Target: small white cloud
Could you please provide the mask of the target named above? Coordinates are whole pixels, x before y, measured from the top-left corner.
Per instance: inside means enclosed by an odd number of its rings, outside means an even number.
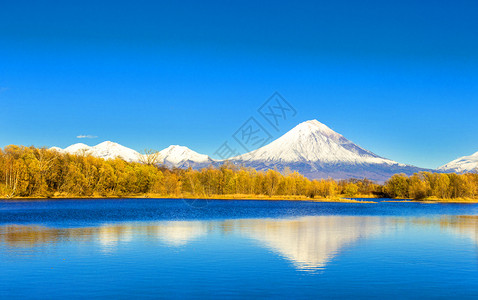
[[[97,138],[97,136],[89,135],[78,135],[77,138],[82,139],[84,138],[91,139]]]

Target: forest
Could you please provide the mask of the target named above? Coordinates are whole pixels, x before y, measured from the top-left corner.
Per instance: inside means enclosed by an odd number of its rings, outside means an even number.
[[[296,172],[286,169],[281,172],[274,170],[262,171],[226,164],[216,168],[211,167],[200,170],[186,169],[169,169],[157,163],[156,159],[137,162],[127,162],[121,159],[107,160],[83,154],[65,154],[43,148],[10,145],[0,150],[0,198],[35,197],[41,198],[62,197],[123,197],[148,195],[166,197],[208,197],[234,195],[265,196],[298,196],[313,199],[337,199],[341,197],[359,197],[359,196],[422,200],[427,199],[478,199],[478,174],[472,173],[465,174],[420,172],[411,176],[396,174],[383,184],[378,184],[367,179],[334,180],[330,179],[310,180]]]

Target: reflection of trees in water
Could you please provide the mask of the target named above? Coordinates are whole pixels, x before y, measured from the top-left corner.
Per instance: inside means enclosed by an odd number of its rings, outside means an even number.
[[[1,241],[12,247],[29,247],[37,245],[55,243],[63,241],[92,241],[97,240],[103,245],[108,246],[112,246],[120,242],[127,242],[138,236],[144,236],[161,240],[168,244],[175,246],[186,244],[187,242],[207,233],[207,224],[199,221],[190,222],[176,221],[174,222],[165,222],[141,224],[130,223],[126,224],[108,224],[95,227],[69,228],[55,228],[33,225],[8,225],[0,226],[0,241]]]
[[[140,238],[159,241],[171,247],[179,247],[214,232],[226,235],[240,235],[256,240],[263,246],[291,261],[299,269],[313,269],[322,268],[344,248],[358,241],[381,233],[403,223],[425,226],[439,226],[456,234],[469,237],[478,242],[478,216],[444,216],[440,218],[391,218],[348,216],[314,216],[291,219],[244,219],[220,221],[171,221],[148,223],[107,224],[95,227],[73,228],[53,228],[41,226],[27,225],[8,225],[0,226],[0,243],[12,247],[30,248],[38,246],[68,241],[83,242],[97,242],[102,247],[110,251],[118,244],[128,242]]]
[[[455,234],[472,239],[478,246],[478,216],[458,216],[454,217],[447,218],[440,221],[440,226],[447,229],[452,230]]]
[[[442,216],[438,218],[415,218],[410,221],[406,219],[396,219],[395,222],[402,223],[409,222],[415,225],[426,226],[438,226],[444,230],[445,230],[459,236],[469,238],[475,242],[478,246],[478,216],[469,215],[471,216]]]
[[[29,247],[41,244],[49,244],[72,239],[79,241],[87,241],[92,240],[95,234],[96,228],[59,228],[61,229],[32,225],[33,226],[25,225],[5,225],[0,227],[0,241],[1,241],[12,247]]]
[[[375,217],[352,217],[319,216],[291,219],[246,219],[219,221],[176,221],[149,223],[108,224],[96,227],[74,228],[52,228],[40,226],[12,225],[0,226],[0,240],[11,247],[32,247],[38,245],[56,243],[66,241],[96,241],[108,251],[120,243],[128,242],[141,236],[148,239],[157,240],[174,247],[182,246],[211,232],[218,232],[224,235],[234,234],[249,237],[258,241],[263,245],[293,262],[296,267],[305,269],[310,268],[321,268],[345,246],[358,240],[380,232],[383,228],[382,219]]]

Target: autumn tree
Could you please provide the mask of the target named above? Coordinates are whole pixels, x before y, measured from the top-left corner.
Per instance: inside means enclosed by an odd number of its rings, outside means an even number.
[[[340,195],[351,197],[361,194],[373,194],[378,195],[383,192],[387,197],[423,199],[432,196],[442,199],[449,198],[478,198],[478,173],[460,174],[447,174],[423,172],[408,176],[401,174],[393,175],[383,186],[367,179],[350,179],[338,181],[331,179],[311,180],[298,173],[286,168],[280,172],[276,170],[260,171],[249,168],[240,168],[231,164],[224,164],[219,167],[210,166],[201,170],[187,169],[170,169],[157,163],[158,157],[150,156],[148,160],[140,162],[128,162],[120,158],[107,160],[91,156],[88,152],[73,154],[67,154],[43,148],[28,147],[11,145],[0,150],[0,196],[5,198],[34,196],[49,197],[53,195],[86,197],[93,196],[124,196],[151,193],[177,197],[186,196],[202,197],[206,196],[239,194],[250,195],[286,196],[301,195],[309,197],[333,198]],[[158,153],[151,151],[148,155]]]
[[[152,149],[144,149],[143,153],[139,154],[138,156],[138,160],[145,165],[154,166],[160,163],[161,163],[162,160],[160,152]]]
[[[387,195],[392,198],[407,198],[408,196],[408,177],[404,174],[395,174],[385,183],[384,190]]]

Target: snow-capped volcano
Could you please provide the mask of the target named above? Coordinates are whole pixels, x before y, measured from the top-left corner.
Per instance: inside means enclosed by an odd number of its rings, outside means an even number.
[[[167,166],[174,167],[192,167],[205,166],[211,163],[213,161],[206,155],[200,154],[184,146],[172,145],[160,151],[160,158],[163,164]]]
[[[282,170],[287,167],[297,171],[311,178],[334,178],[338,179],[351,178],[362,178],[366,177],[373,180],[382,181],[394,174],[403,172],[409,174],[419,171],[419,168],[398,163],[392,160],[384,158],[364,149],[348,140],[343,136],[316,120],[311,120],[299,124],[291,130],[276,140],[254,151],[230,159],[233,163],[262,170],[275,168]]]
[[[104,142],[92,147],[82,143],[74,144],[64,149],[57,147],[49,148],[63,153],[92,155],[93,156],[106,159],[113,159],[117,157],[121,158],[129,162],[139,162],[145,154],[141,154],[134,150],[113,142],[107,141]],[[159,152],[159,162],[169,167],[191,167],[196,168],[209,165],[213,161],[206,155],[200,154],[186,147],[177,145],[172,145]]]
[[[382,158],[375,154],[356,145],[317,120],[310,120],[300,124],[276,140],[265,146],[249,153],[237,157],[234,159],[245,160],[256,160],[287,163],[304,161],[311,162],[336,163],[348,163],[359,164],[364,163],[387,164],[392,165],[398,163],[388,159]]]
[[[401,164],[392,160],[381,157],[353,143],[340,134],[316,120],[311,120],[299,124],[291,130],[276,140],[256,150],[227,160],[237,165],[254,168],[260,170],[277,169],[281,171],[287,168],[300,173],[312,179],[321,178],[345,179],[350,178],[366,178],[377,181],[384,181],[394,174],[400,173],[411,174],[424,170],[417,167]],[[216,166],[226,162],[213,160],[209,156],[198,153],[184,146],[172,145],[158,152],[160,163],[168,167],[200,169],[211,165]],[[141,161],[144,157],[136,151],[116,143],[107,141],[92,147],[81,143],[74,144],[64,149],[56,147],[51,148],[63,153],[92,155],[106,159],[112,159],[118,157],[130,162]],[[474,162],[478,163],[478,152],[470,157],[475,157]]]
[[[92,154],[97,157],[108,159],[119,157],[127,161],[138,161],[141,154],[134,150],[113,142],[106,141],[91,148]]]
[[[465,172],[469,172],[478,171],[478,152],[471,154],[473,155],[461,157],[446,164],[437,169],[443,171],[448,172],[456,172],[460,173]]]
[[[79,152],[89,151],[92,147],[82,143],[78,143],[71,145],[63,150],[64,152],[72,154],[75,154]],[[61,148],[55,147],[53,148],[60,149],[61,151]]]
[[[113,159],[117,157],[121,158],[128,162],[139,161],[141,154],[134,150],[110,141],[106,141],[92,147],[85,144],[81,143],[74,144],[64,149],[56,147],[49,148],[54,149],[60,152],[72,154],[84,154],[106,159]]]

